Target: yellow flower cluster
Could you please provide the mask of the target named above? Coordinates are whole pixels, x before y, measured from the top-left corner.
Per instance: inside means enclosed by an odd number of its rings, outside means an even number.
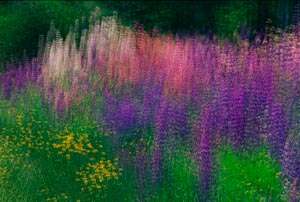
[[[18,138],[19,136],[16,135],[12,132],[14,132],[14,128],[0,128],[0,195],[4,194],[9,190],[11,190],[13,183],[14,182],[10,181],[10,177],[15,175],[21,168],[29,168],[32,166],[30,161],[25,160],[29,157],[30,151],[21,149],[23,145],[22,145]]]
[[[10,165],[14,165],[11,168],[15,170],[19,169],[21,164],[22,159],[23,159],[29,156],[30,152],[31,151],[28,151],[24,152],[21,147],[22,146],[15,135],[10,135],[11,130],[7,130],[4,128],[2,128],[2,134],[0,137],[0,170],[2,170],[0,174],[0,179],[3,174],[4,176],[4,170],[8,171],[6,167],[6,166]],[[23,164],[22,166],[27,166],[27,164]]]
[[[30,157],[30,151],[33,150],[43,151],[47,151],[49,157],[50,153],[51,155],[50,148],[50,144],[48,136],[46,139],[48,140],[45,140],[45,135],[49,135],[52,133],[48,130],[49,131],[43,131],[42,128],[42,124],[46,124],[39,121],[32,119],[27,124],[24,120],[24,115],[17,115],[16,118],[16,122],[15,127],[12,127],[8,129],[4,128],[2,128],[1,138],[6,137],[6,144],[10,143],[12,145],[11,149],[16,149],[20,151],[18,152],[13,152],[16,153],[20,153],[20,155],[23,155],[24,151],[26,151],[25,153],[26,157]],[[34,131],[35,133],[32,132]]]
[[[102,158],[101,160],[93,164],[92,163],[88,163],[85,167],[81,167],[79,171],[75,173],[80,177],[76,179],[76,181],[80,181],[85,185],[82,189],[82,191],[88,191],[92,194],[94,191],[99,190],[106,187],[105,182],[110,181],[108,180],[116,179],[116,181],[121,174],[122,168],[117,168],[118,162],[118,158],[115,158],[115,162],[113,163],[109,160]]]
[[[99,190],[106,187],[109,180],[117,180],[120,175],[122,169],[118,167],[118,161],[117,157],[113,163],[103,157],[107,154],[102,150],[103,146],[100,141],[100,136],[108,136],[110,132],[94,123],[87,125],[70,125],[66,123],[58,127],[54,127],[48,121],[36,120],[29,112],[28,116],[17,114],[14,116],[11,126],[1,127],[0,130],[0,192],[11,189],[5,184],[11,183],[8,177],[24,168],[29,168],[33,166],[32,159],[36,159],[36,153],[40,156],[46,157],[63,162],[67,160],[71,163],[70,158],[81,156],[89,161],[86,166],[81,166],[79,172],[76,172],[77,179],[73,182],[78,184],[82,191],[88,190],[87,194],[93,194],[93,190]],[[52,196],[43,188],[39,194],[44,196],[48,195],[47,201],[67,201],[71,196],[64,194],[56,196]],[[81,162],[76,162],[75,168]],[[98,138],[91,139],[95,136]]]
[[[16,118],[15,127],[11,127],[10,129],[2,128],[1,134],[1,138],[6,137],[7,139],[1,143],[5,144],[9,144],[10,146],[6,148],[6,152],[11,150],[14,148],[24,149],[17,153],[23,154],[24,150],[26,151],[25,155],[29,158],[31,150],[46,152],[49,158],[53,153],[65,155],[67,159],[71,159],[71,154],[74,153],[85,155],[89,153],[97,153],[99,148],[100,149],[104,147],[98,143],[96,144],[97,148],[92,144],[86,131],[97,131],[98,127],[101,129],[99,126],[94,124],[90,126],[80,126],[77,133],[71,132],[71,126],[66,123],[62,129],[47,127],[47,130],[45,126],[49,126],[49,124],[46,120],[45,122],[37,121],[31,116],[30,120],[25,121],[23,115],[17,115]],[[0,149],[1,151],[1,144]]]
[[[85,155],[88,153],[97,153],[98,151],[91,143],[89,139],[88,138],[88,134],[76,134],[72,132],[66,135],[56,135],[56,140],[52,145],[54,149],[59,149],[58,154],[64,154],[68,160],[69,159],[70,159],[71,154],[74,153]],[[99,145],[100,149],[103,145]]]

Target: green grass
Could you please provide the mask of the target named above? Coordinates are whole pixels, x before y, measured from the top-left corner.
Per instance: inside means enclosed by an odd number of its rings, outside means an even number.
[[[37,89],[29,85],[27,88],[12,97],[10,101],[3,99],[0,103],[0,108],[1,112],[0,123],[0,201],[12,202],[59,201],[93,201],[94,199],[101,200],[113,193],[120,188],[120,184],[126,183],[119,168],[118,160],[116,160],[113,152],[106,152],[109,137],[101,125],[91,120],[87,120],[81,117],[82,121],[62,120],[59,121],[51,109],[44,106],[42,97]],[[103,169],[99,174],[108,173],[104,177],[104,181],[97,181],[94,184],[103,186],[100,188],[93,188],[92,192],[88,188],[93,186],[93,177],[88,177],[89,183],[85,185],[84,180],[77,174],[82,168],[84,172],[95,174],[93,170],[86,170],[89,164],[93,165],[102,160]],[[119,180],[112,176],[114,171],[110,168],[116,169]],[[130,192],[123,190],[124,196]],[[68,147],[68,137],[71,141]],[[114,165],[109,165],[109,160]],[[87,188],[82,192],[83,187]],[[88,148],[90,143],[92,148]],[[129,189],[125,185],[124,188]]]
[[[266,201],[270,201],[277,202],[284,201],[283,196],[284,190],[281,184],[280,173],[280,166],[276,164],[269,154],[267,148],[258,148],[251,152],[246,152],[240,153],[234,152],[231,148],[227,148],[220,151],[217,157],[217,181],[215,189],[216,201],[222,202],[241,201],[245,202]]]
[[[189,146],[177,140],[165,145],[163,160],[163,178],[161,184],[152,186],[149,174],[154,132],[152,127],[146,130],[143,135],[141,129],[114,136],[108,135],[109,133],[87,113],[81,113],[76,106],[72,106],[72,113],[70,117],[62,120],[53,113],[51,107],[47,107],[46,103],[36,87],[29,85],[18,93],[14,93],[10,100],[1,99],[0,110],[0,201],[11,202],[60,201],[102,201],[113,202],[117,201],[182,202],[199,201],[198,190],[198,165],[191,157]],[[280,167],[269,154],[266,146],[246,152],[235,152],[229,147],[224,146],[220,151],[216,153],[215,160],[216,164],[213,179],[213,187],[211,193],[212,201],[224,202],[239,201],[245,202],[268,201],[274,202],[287,201],[284,197],[285,193],[281,184]],[[107,159],[114,163],[116,157],[123,160],[115,165],[123,169],[117,179],[104,180],[101,184],[107,186],[91,193],[87,191],[82,191],[82,187],[87,187],[82,180],[76,180],[78,176],[76,172],[87,167],[88,163],[93,164],[104,158],[103,165],[107,166]],[[135,170],[135,159],[138,154],[137,145],[145,144],[145,154],[147,162],[144,179],[144,193],[141,192]],[[68,148],[66,141],[70,134],[74,134],[74,144],[78,144],[80,136],[85,137],[82,141],[84,148],[90,143],[95,147],[102,145],[100,151],[83,154],[82,152],[62,151],[62,148]],[[101,95],[97,95],[98,99],[96,103],[92,103],[88,96],[82,101],[87,108],[96,105],[102,105],[103,101]]]
[[[198,175],[198,170],[197,163],[191,159],[190,154],[187,148],[182,145],[178,144],[172,151],[167,152],[164,175],[165,179],[163,182],[161,198],[156,201],[163,201],[168,202],[166,201],[194,202],[198,201],[197,195]]]

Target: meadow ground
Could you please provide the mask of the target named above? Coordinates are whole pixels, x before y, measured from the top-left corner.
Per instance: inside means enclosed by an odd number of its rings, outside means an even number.
[[[166,35],[151,36],[138,27],[134,31],[118,24],[116,17],[103,18],[101,23],[91,16],[89,29],[80,34],[72,30],[64,40],[52,25],[45,44],[41,46],[39,57],[15,66],[8,64],[8,71],[0,76],[0,201],[6,202],[67,201],[150,201],[216,201],[220,202],[247,201],[295,201],[299,200],[300,152],[299,125],[300,41],[296,32],[269,35],[269,41],[263,41],[262,45],[250,44],[244,41],[234,44],[215,38],[211,40],[201,36],[177,37]]]

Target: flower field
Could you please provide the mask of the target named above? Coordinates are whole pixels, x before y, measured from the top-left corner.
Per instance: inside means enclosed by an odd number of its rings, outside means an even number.
[[[77,202],[104,201],[211,201],[216,202],[249,201],[290,201],[295,202],[300,201],[300,65],[300,35],[295,31],[270,32],[263,41],[251,44],[243,40],[237,44],[196,35],[183,37],[145,32],[139,24],[132,30],[121,25],[116,17],[103,17],[101,21],[96,20],[100,10],[96,10],[89,20],[89,28],[78,33],[78,21],[66,38],[62,37],[52,24],[47,36],[41,37],[38,57],[18,65],[7,64],[6,71],[0,77],[0,201],[6,202],[63,201]]]

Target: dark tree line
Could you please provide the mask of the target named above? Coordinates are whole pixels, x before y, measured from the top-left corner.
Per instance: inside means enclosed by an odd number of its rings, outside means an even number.
[[[143,24],[145,31],[151,31],[155,26],[161,33],[200,34],[209,34],[233,39],[237,35],[251,39],[258,33],[264,34],[267,20],[272,19],[272,26],[283,28],[299,22],[299,13],[298,0],[232,0],[228,1],[220,0],[209,1],[205,0],[192,0],[188,1],[6,1],[1,1],[0,6],[0,62],[20,58],[25,50],[27,55],[32,56],[36,55],[38,44],[38,38],[41,34],[45,35],[49,29],[50,21],[53,20],[55,25],[61,30],[63,37],[69,30],[70,26],[74,24],[74,20],[85,16],[89,16],[91,11],[97,6],[101,7],[102,15],[112,15],[114,10],[117,12],[123,24],[133,27],[134,23]]]

